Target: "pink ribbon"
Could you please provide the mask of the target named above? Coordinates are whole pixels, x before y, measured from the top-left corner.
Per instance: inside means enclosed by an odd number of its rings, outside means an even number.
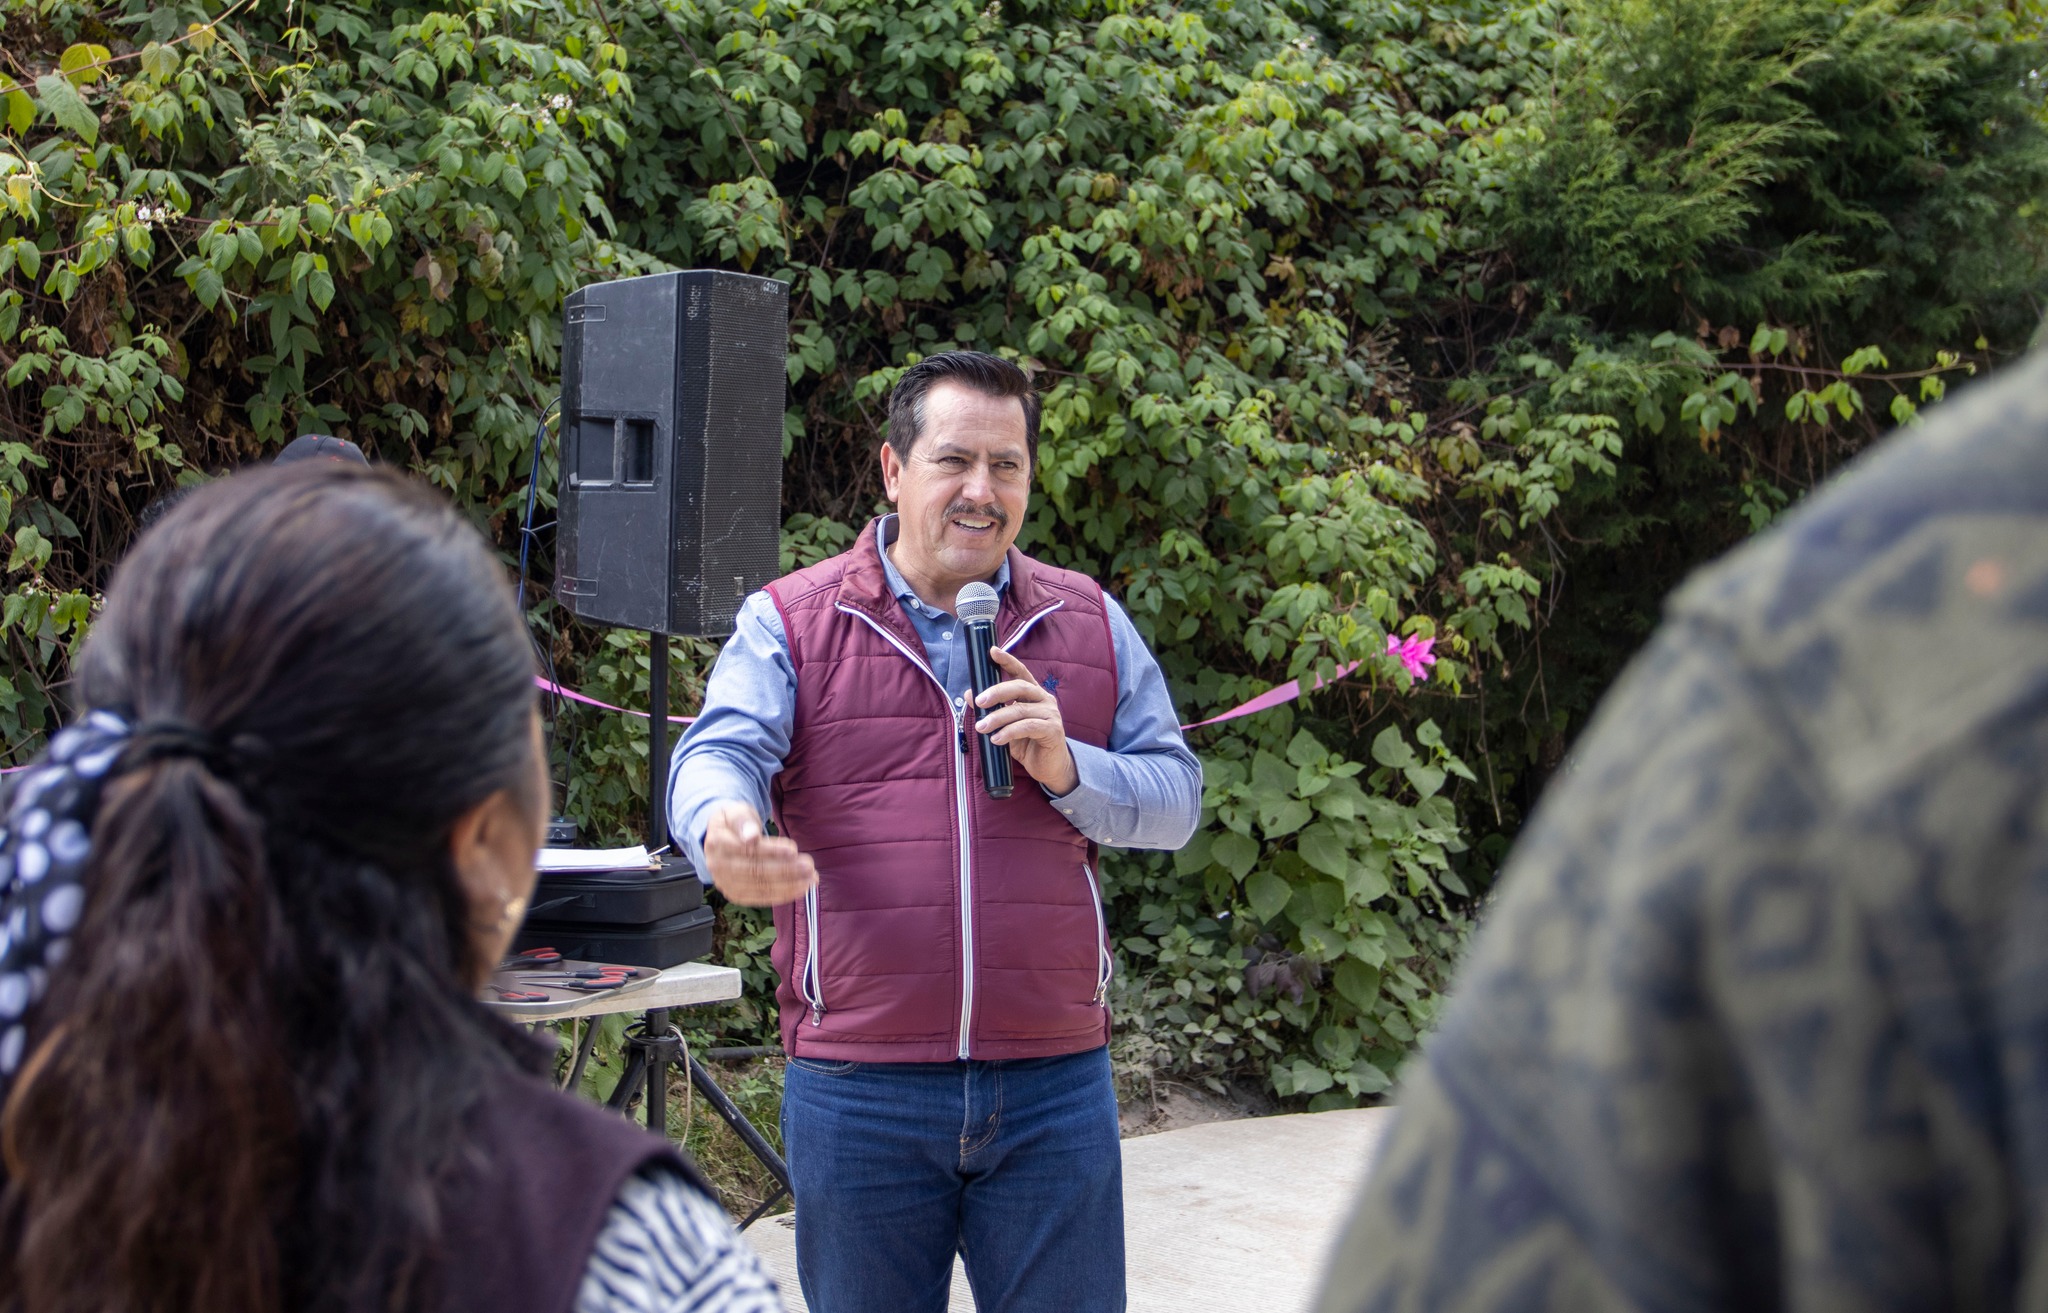
[[[622,707],[598,700],[562,686],[537,674],[534,678],[535,685],[542,689],[577,702],[612,711],[648,719],[651,713]],[[670,723],[687,724],[693,723],[697,717],[683,716],[669,716]]]
[[[1267,710],[1298,698],[1303,694],[1299,680],[1290,680],[1230,710],[1205,720],[1180,726],[1185,730],[1211,725]],[[1314,687],[1319,688],[1349,675],[1362,663],[1354,662],[1339,667],[1328,681],[1318,679]]]
[[[1230,710],[1205,720],[1179,726],[1183,731],[1224,722],[1270,709],[1299,698],[1302,692],[1299,680],[1290,680],[1251,699]],[[650,713],[617,706],[588,696],[537,675],[534,683],[544,690],[583,704],[624,714],[647,718]],[[1314,687],[1319,688],[1348,676],[1362,663],[1354,662],[1339,667],[1329,680],[1318,680]],[[670,716],[670,722],[680,724],[692,724],[697,717]]]
[[[1299,698],[1302,692],[1299,680],[1290,680],[1230,710],[1205,720],[1179,726],[1185,730],[1216,724],[1267,710]],[[537,687],[562,697],[591,706],[647,719],[650,713],[617,706],[588,696],[537,675],[533,679]],[[1318,680],[1315,687],[1319,688],[1349,675],[1361,663],[1353,662],[1339,668],[1328,681]],[[692,724],[697,717],[671,716],[668,721],[679,724]],[[0,775],[15,773],[29,768],[29,764],[0,769]]]
[[[1185,730],[1216,724],[1267,710],[1298,698],[1302,693],[1299,680],[1290,680],[1230,710],[1205,720],[1179,726]],[[650,713],[622,707],[595,699],[536,675],[535,684],[542,689],[577,702],[612,711],[647,718]],[[1338,668],[1329,680],[1317,680],[1315,687],[1319,688],[1344,678],[1354,671],[1360,663],[1354,662]],[[670,716],[672,723],[689,724],[695,722],[696,717]]]

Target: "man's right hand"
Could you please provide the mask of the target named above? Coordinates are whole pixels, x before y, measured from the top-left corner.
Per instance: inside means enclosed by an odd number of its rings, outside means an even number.
[[[799,899],[819,881],[812,857],[799,851],[792,839],[766,836],[757,810],[745,802],[724,802],[710,812],[703,847],[707,871],[714,885],[732,902],[750,906],[773,906]]]

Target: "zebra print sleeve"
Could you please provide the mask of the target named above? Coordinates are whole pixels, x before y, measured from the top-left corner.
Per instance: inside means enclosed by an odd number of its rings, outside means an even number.
[[[782,1305],[775,1281],[718,1206],[672,1172],[654,1168],[628,1179],[610,1210],[591,1253],[574,1306],[574,1313],[779,1313]]]

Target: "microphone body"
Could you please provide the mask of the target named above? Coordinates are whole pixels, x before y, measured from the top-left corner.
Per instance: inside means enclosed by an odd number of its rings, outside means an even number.
[[[968,641],[972,695],[976,698],[1003,679],[989,653],[995,645],[994,622],[999,609],[999,599],[994,589],[986,583],[971,582],[960,589],[956,604],[956,615],[965,628]],[[1009,798],[1013,792],[1010,755],[1008,749],[991,741],[989,737],[977,734],[981,771],[986,793],[992,798]],[[970,705],[969,711],[981,710]]]
[[[972,693],[976,697],[1003,680],[989,653],[995,644],[994,625],[987,620],[966,623]],[[992,798],[1009,798],[1013,792],[1010,755],[1007,747],[996,743],[986,735],[976,734],[985,792]],[[970,706],[969,711],[978,713],[980,709]]]

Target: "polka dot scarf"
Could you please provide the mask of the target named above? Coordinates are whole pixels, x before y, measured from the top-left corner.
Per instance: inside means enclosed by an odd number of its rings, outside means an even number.
[[[28,1012],[47,992],[49,971],[62,961],[85,905],[83,871],[90,852],[90,831],[105,781],[115,771],[133,737],[127,721],[109,711],[96,711],[54,737],[44,755],[14,783],[0,831],[0,1103],[4,1100],[26,1054]]]

